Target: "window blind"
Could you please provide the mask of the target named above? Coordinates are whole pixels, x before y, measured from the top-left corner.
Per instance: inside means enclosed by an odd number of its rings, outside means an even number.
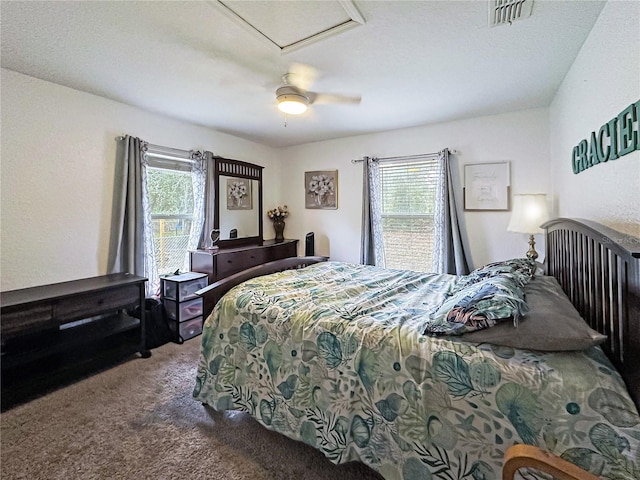
[[[408,162],[398,162],[380,163],[380,175],[382,198],[382,219],[383,239],[387,268],[395,268],[426,272],[432,270],[433,244],[433,218],[435,206],[438,166],[438,158],[427,158]]]

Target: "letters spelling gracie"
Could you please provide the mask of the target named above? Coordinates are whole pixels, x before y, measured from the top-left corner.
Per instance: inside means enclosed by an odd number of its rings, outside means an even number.
[[[594,130],[591,134],[589,143],[585,138],[573,148],[572,163],[573,173],[577,174],[595,165],[616,159],[635,150],[640,150],[640,99],[623,110],[615,117],[600,127],[597,134]]]

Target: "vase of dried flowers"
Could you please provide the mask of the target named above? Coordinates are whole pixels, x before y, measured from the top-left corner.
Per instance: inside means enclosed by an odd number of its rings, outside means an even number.
[[[268,211],[267,213],[269,217],[273,222],[275,233],[275,242],[279,243],[284,241],[284,233],[285,223],[284,219],[290,214],[286,205],[282,207],[279,206],[274,209]]]

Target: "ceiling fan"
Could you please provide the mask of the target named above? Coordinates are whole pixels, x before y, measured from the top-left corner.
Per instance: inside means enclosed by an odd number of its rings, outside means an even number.
[[[316,75],[315,69],[306,65],[294,64],[290,69],[290,71],[282,76],[282,85],[276,89],[276,98],[278,109],[287,114],[296,115],[304,113],[311,104],[335,104],[339,103],[346,104],[358,104],[362,101],[360,96],[351,96],[345,95],[313,92],[308,90]]]

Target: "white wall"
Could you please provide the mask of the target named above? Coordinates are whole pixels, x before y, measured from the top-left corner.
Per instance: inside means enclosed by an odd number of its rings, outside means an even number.
[[[207,149],[223,156],[252,162],[265,166],[265,202],[270,202],[278,190],[279,180],[274,163],[275,158],[273,149],[205,128],[170,119],[119,103],[2,69],[1,78],[1,145],[2,149],[1,178],[1,291],[106,274],[107,265],[115,166],[116,136],[126,133],[137,136],[151,143],[185,149]]]
[[[437,151],[447,146],[460,152],[451,158],[457,169],[458,197],[460,205],[463,164],[510,161],[512,193],[554,193],[554,215],[589,218],[640,236],[640,151],[574,175],[570,167],[573,146],[640,97],[640,59],[638,32],[640,3],[616,1],[607,3],[549,109],[537,109],[322,142],[276,150],[204,128],[171,119],[3,69],[1,80],[2,95],[1,234],[1,291],[97,275],[105,273],[110,225],[116,136],[127,132],[154,143],[182,148],[205,148],[223,156],[254,162],[265,166],[264,210],[287,203],[291,210],[284,236],[301,239],[300,254],[305,233],[315,231],[317,254],[331,255],[332,259],[357,262],[360,254],[361,197],[361,165],[350,161],[365,156],[395,156]],[[526,251],[526,236],[507,232],[509,212],[463,212],[474,267],[495,260],[520,256]],[[304,210],[304,171],[339,170],[338,210]],[[273,238],[273,229],[265,216],[265,238]],[[538,236],[538,252],[545,250]]]
[[[557,211],[561,216],[591,219],[627,233],[640,237],[640,151],[633,152],[616,160],[597,165],[577,174],[573,174],[571,165],[572,149],[583,139],[589,140],[590,133],[614,117],[626,107],[640,99],[640,3],[635,1],[610,1],[605,6],[555,97],[550,110],[551,175]]]
[[[512,193],[546,193],[550,192],[549,169],[548,109],[534,109],[513,113],[476,118],[453,122],[314,143],[283,149],[281,174],[283,183],[279,204],[287,203],[291,211],[285,232],[286,237],[303,239],[306,232],[314,231],[316,238],[316,254],[329,255],[335,260],[358,262],[360,257],[360,240],[362,180],[362,165],[350,162],[366,155],[382,157],[436,152],[446,147],[459,151],[451,160],[457,168],[457,182],[459,206],[462,201],[463,164],[510,161]],[[471,259],[474,266],[501,259],[523,256],[527,248],[527,236],[506,232],[511,212],[464,212],[464,219],[470,240]],[[339,170],[338,210],[304,210],[304,172],[312,170]],[[540,237],[538,251],[542,254],[544,246]]]

